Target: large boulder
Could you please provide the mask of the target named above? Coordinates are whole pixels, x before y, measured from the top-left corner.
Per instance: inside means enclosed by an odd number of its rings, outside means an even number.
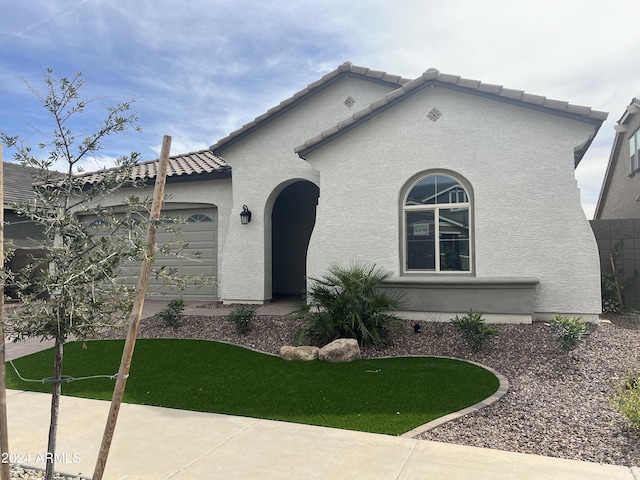
[[[318,359],[318,354],[319,348],[314,346],[301,346],[297,347],[291,346],[284,346],[280,348],[280,357],[285,360],[292,361],[310,361]]]
[[[318,358],[322,361],[335,363],[344,362],[350,362],[361,358],[360,350],[357,340],[348,338],[341,338],[330,343],[319,349],[318,354]]]

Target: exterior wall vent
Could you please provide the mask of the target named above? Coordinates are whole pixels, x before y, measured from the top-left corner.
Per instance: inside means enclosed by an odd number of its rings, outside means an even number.
[[[353,97],[349,96],[348,96],[344,102],[344,105],[349,108],[350,108],[355,104],[355,100]]]

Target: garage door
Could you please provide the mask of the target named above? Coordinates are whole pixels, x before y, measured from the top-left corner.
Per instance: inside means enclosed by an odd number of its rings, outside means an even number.
[[[217,279],[217,212],[214,206],[210,208],[196,208],[180,210],[171,210],[163,213],[174,218],[180,218],[186,222],[179,224],[183,237],[184,242],[188,245],[182,256],[158,254],[154,262],[154,270],[164,265],[167,269],[175,268],[177,276],[194,276],[203,275],[212,280]],[[151,298],[162,299],[182,298],[187,301],[213,301],[218,299],[217,287],[213,285],[198,286],[192,283],[190,287],[181,292],[165,285],[164,279],[160,276],[152,273],[150,277],[147,292],[147,296]],[[123,269],[123,283],[136,287],[139,275],[140,263],[132,263]],[[156,240],[158,246],[168,243],[174,238],[174,234],[159,229]],[[193,258],[195,252],[200,252],[199,257]],[[91,222],[91,217],[85,220]]]
[[[216,220],[216,209],[193,209],[167,212],[170,216],[186,220],[185,224],[180,224],[183,234],[183,239],[188,245],[185,251],[185,258],[165,255],[158,255],[154,264],[154,269],[163,266],[170,268],[175,268],[178,276],[194,276],[203,275],[214,281],[217,277],[217,273]],[[170,288],[163,286],[163,279],[159,276],[151,275],[148,289],[149,295],[164,295],[168,298],[175,298],[179,296],[186,300],[197,300],[212,301],[217,299],[217,288],[213,285],[206,285],[199,287],[195,285],[180,293]],[[158,246],[171,241],[173,234],[165,232],[158,232],[157,239]],[[199,256],[194,258],[195,252],[200,252]]]

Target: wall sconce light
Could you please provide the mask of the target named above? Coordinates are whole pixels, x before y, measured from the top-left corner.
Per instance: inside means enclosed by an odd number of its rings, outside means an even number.
[[[240,214],[241,220],[241,224],[244,225],[250,223],[252,214],[250,210],[248,209],[247,205],[243,205],[243,210]]]

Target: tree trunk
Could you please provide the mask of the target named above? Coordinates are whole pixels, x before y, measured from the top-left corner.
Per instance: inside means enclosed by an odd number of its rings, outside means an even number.
[[[55,343],[55,356],[52,383],[51,415],[46,460],[45,480],[54,480],[54,475],[56,444],[59,409],[61,393],[61,381],[62,375],[63,353],[64,339],[56,336]]]

